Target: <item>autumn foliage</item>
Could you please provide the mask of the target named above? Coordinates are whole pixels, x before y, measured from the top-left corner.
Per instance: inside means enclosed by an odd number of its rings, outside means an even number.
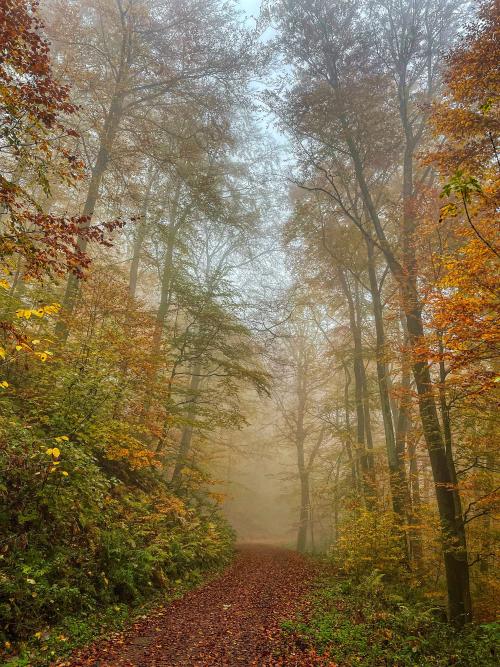
[[[0,107],[2,170],[0,177],[0,200],[4,230],[1,237],[0,254],[5,266],[12,268],[11,257],[25,259],[24,274],[38,277],[46,273],[61,275],[69,271],[80,274],[90,259],[79,249],[78,239],[82,234],[91,241],[105,243],[105,231],[116,227],[117,222],[103,227],[89,227],[87,217],[79,215],[54,214],[47,211],[47,204],[54,182],[62,182],[69,186],[76,186],[84,177],[83,163],[71,150],[70,140],[79,136],[69,123],[77,108],[69,99],[69,89],[55,80],[52,71],[48,41],[43,35],[43,25],[38,14],[38,2],[6,0],[0,5]]]
[[[141,655],[145,660],[244,661],[266,664],[469,665],[475,651],[485,665],[496,659],[493,646],[498,598],[496,517],[498,512],[499,266],[499,5],[495,0],[464,6],[451,0],[294,0],[266,0],[254,31],[233,3],[216,0],[0,0],[0,656],[16,665],[47,665],[129,614],[134,607],[182,593],[231,559],[235,534],[224,518],[234,507],[231,492],[249,495],[249,515],[265,502],[263,524],[277,511],[290,525],[278,527],[298,552],[322,552],[324,576],[316,594],[306,600],[312,571],[302,553],[249,549],[218,581],[134,623],[129,631],[81,650],[82,663]],[[278,147],[262,119],[272,118],[287,140]],[[174,637],[151,625],[171,617]],[[271,73],[267,91],[252,84]],[[262,490],[273,486],[276,509]],[[190,644],[182,633],[204,636]],[[150,642],[137,649],[141,632]]]
[[[199,416],[201,433],[244,422],[238,407],[239,382],[249,381],[264,387],[266,376],[249,361],[253,353],[248,331],[216,301],[213,289],[202,291],[185,275],[179,278],[176,323],[164,356],[150,351],[159,326],[149,307],[131,297],[124,267],[96,260],[100,252],[113,252],[112,242],[120,232],[122,212],[137,222],[135,206],[93,217],[81,214],[81,192],[89,182],[78,126],[83,112],[68,86],[58,81],[39,2],[5,0],[0,1],[0,187],[1,331],[0,352],[2,404],[0,416],[0,633],[2,657],[11,658],[21,649],[17,642],[31,641],[30,655],[41,660],[50,656],[49,643],[64,646],[66,630],[50,635],[49,628],[107,609],[110,614],[125,614],[129,605],[161,591],[163,595],[197,582],[205,570],[218,567],[231,553],[233,534],[218,512],[221,496],[213,491],[209,475],[190,460],[180,459],[177,450],[181,432],[196,423],[197,415],[184,407],[198,400],[200,391],[191,391],[185,377],[191,358],[200,358],[199,372],[207,373],[216,358],[222,372]],[[69,275],[79,278],[78,305],[73,317],[61,309],[61,292]],[[71,333],[64,343],[54,332],[63,317]],[[182,477],[174,487],[169,481],[178,458]]]

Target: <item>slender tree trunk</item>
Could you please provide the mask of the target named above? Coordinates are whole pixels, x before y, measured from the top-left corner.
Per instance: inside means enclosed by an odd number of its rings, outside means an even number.
[[[147,217],[151,201],[151,194],[156,175],[151,166],[148,171],[147,184],[142,206],[140,220],[137,227],[133,243],[133,252],[129,275],[129,300],[132,301],[135,299],[137,286],[139,269],[142,250],[148,227]]]
[[[407,506],[409,530],[408,537],[410,556],[417,569],[421,569],[423,551],[421,530],[419,526],[421,520],[420,509],[420,494],[418,486],[419,481],[414,438],[410,438],[411,416],[410,412],[411,366],[408,349],[409,344],[405,318],[401,312],[401,326],[403,333],[401,360],[401,394],[399,402],[396,432],[396,450],[399,458],[404,462],[405,450],[407,446],[409,461],[409,474],[411,481],[408,488],[409,498]],[[416,495],[413,494],[415,483]]]
[[[303,471],[300,476],[300,492],[301,490],[300,502],[299,523],[297,535],[297,549],[300,553],[304,553],[306,551],[307,543],[307,536],[310,520],[310,499],[309,476],[309,472]]]
[[[455,507],[457,515],[462,515],[462,508],[460,496],[458,492],[458,480],[453,457],[452,432],[451,427],[450,412],[447,399],[446,390],[446,380],[447,374],[444,360],[441,358],[439,364],[439,400],[441,419],[443,426],[443,432],[447,458],[451,476],[454,481],[455,491],[454,495]],[[441,332],[438,332],[438,343],[440,355],[442,357],[444,350]]]
[[[175,246],[177,239],[177,232],[179,228],[178,212],[180,193],[180,186],[179,183],[174,195],[167,236],[167,240],[164,258],[164,263],[161,283],[160,302],[157,311],[152,343],[152,354],[153,360],[159,355],[161,348],[161,341],[164,327],[170,305],[174,270],[173,262]]]
[[[371,240],[366,239],[368,258],[368,269],[376,333],[376,362],[378,383],[389,469],[392,500],[394,512],[400,517],[401,524],[405,521],[408,507],[408,488],[404,460],[404,439],[400,438],[397,444],[393,423],[388,381],[388,371],[386,361],[386,346],[382,304],[379,291],[375,268],[374,246]]]
[[[433,392],[433,387],[428,362],[419,360],[412,366],[419,399],[419,410],[432,469],[443,535],[444,556],[448,593],[450,620],[459,625],[469,621],[471,617],[471,602],[465,528],[461,514],[457,512],[457,501],[456,474],[454,474],[454,464],[451,470],[441,430]],[[418,346],[422,341],[424,334],[421,312],[417,305],[412,315],[407,314],[408,330],[412,347]]]
[[[369,396],[368,385],[365,366],[363,359],[362,334],[362,319],[359,292],[359,285],[356,281],[355,288],[355,318],[356,324],[355,328],[357,341],[356,346],[359,351],[360,361],[360,369],[362,388],[364,421],[365,425],[366,451],[366,467],[371,489],[371,497],[375,497],[376,492],[375,477],[375,465],[373,451],[374,447],[373,442],[373,434],[371,422],[371,416]]]
[[[144,215],[139,223],[136,232],[133,243],[133,251],[130,269],[129,280],[129,299],[132,303],[135,298],[137,287],[140,262],[143,244],[146,236],[147,224]]]
[[[155,325],[153,335],[151,352],[154,360],[159,355],[161,348],[161,344],[162,336],[170,304],[173,273],[173,257],[176,237],[174,225],[171,223],[169,231],[166,252],[164,257],[164,261],[160,292],[160,302],[156,314]]]
[[[472,610],[466,537],[458,491],[456,473],[451,451],[447,446],[439,421],[429,363],[416,354],[416,360],[413,365],[413,373],[419,398],[419,410],[432,469],[443,535],[444,557],[448,593],[449,619],[456,624],[461,625],[471,620]],[[405,128],[407,139],[404,157],[403,172],[403,248],[405,272],[406,276],[403,285],[403,301],[410,345],[413,350],[423,343],[424,329],[421,305],[418,296],[417,277],[417,265],[415,249],[415,209],[413,183],[413,158],[414,146],[410,131]]]
[[[187,411],[186,418],[186,423],[182,429],[181,438],[171,482],[177,487],[180,485],[183,467],[186,465],[190,451],[194,427],[194,422],[196,414],[196,407],[201,380],[201,363],[198,361],[194,363],[190,382],[189,391],[191,398]]]
[[[454,624],[461,625],[471,620],[471,601],[465,529],[462,516],[456,514],[454,476],[451,472],[437,410],[428,362],[418,357],[412,368],[419,399],[419,411],[432,469],[443,538],[443,547],[448,595],[449,618]],[[328,75],[340,110],[339,118],[365,208],[375,231],[378,243],[394,277],[400,285],[403,295],[403,304],[408,330],[410,345],[414,348],[421,344],[424,334],[421,306],[418,297],[414,241],[413,184],[412,168],[414,146],[407,140],[403,169],[403,196],[404,212],[403,219],[404,267],[398,262],[387,239],[364,175],[363,163],[350,127],[337,75],[333,67]]]
[[[332,543],[335,544],[338,538],[339,512],[340,499],[339,496],[339,484],[340,478],[341,460],[342,456],[340,456],[337,465],[335,479],[333,501],[333,534],[331,538]]]
[[[171,300],[172,283],[173,275],[173,257],[176,238],[176,228],[171,220],[167,238],[167,246],[164,258],[163,270],[160,288],[160,302],[156,314],[151,347],[151,366],[148,373],[147,384],[152,388],[156,381],[157,377],[161,351],[163,334]],[[146,420],[151,408],[153,392],[151,389],[145,399],[143,409],[143,419]]]
[[[148,227],[147,222],[147,215],[150,202],[151,191],[154,180],[152,170],[149,168],[148,177],[148,183],[143,202],[140,220],[137,227],[133,243],[133,253],[129,277],[129,290],[125,313],[123,326],[125,332],[129,330],[131,323],[131,312],[136,293],[140,261],[142,248]],[[123,393],[125,390],[125,379],[128,371],[129,361],[127,357],[123,357],[120,367],[123,380],[120,384],[122,387],[121,391],[117,391],[114,411],[115,417],[119,414]],[[149,405],[148,398],[146,402]]]
[[[310,539],[310,549],[313,555],[316,551],[315,526],[315,516],[313,499],[314,497],[310,475],[309,478],[309,515]]]
[[[346,432],[345,439],[345,446],[351,471],[352,489],[357,492],[361,491],[359,481],[360,477],[359,472],[359,463],[353,456],[352,450],[351,433],[350,413],[349,392],[349,387],[351,382],[351,378],[346,364],[344,363],[345,382],[344,389],[345,428]]]
[[[299,350],[297,369],[296,386],[297,404],[295,438],[297,458],[297,462],[300,484],[300,499],[299,522],[297,534],[297,550],[300,552],[305,552],[307,544],[307,536],[309,527],[310,513],[310,501],[309,472],[305,458],[305,440],[306,438],[304,425],[307,391],[307,373],[306,368],[307,364],[304,355],[303,350]]]
[[[421,529],[416,527],[420,524],[422,519],[421,514],[421,498],[417,451],[417,438],[410,434],[408,429],[408,443],[409,471],[411,483],[411,499],[410,532],[409,534],[411,555],[417,569],[421,569],[423,562],[423,545]]]
[[[344,274],[339,267],[337,271],[342,290],[346,298],[348,306],[350,329],[353,342],[353,367],[356,413],[357,450],[360,454],[360,459],[363,476],[363,487],[365,500],[368,506],[372,507],[374,490],[373,477],[373,462],[371,428],[368,406],[365,370],[363,360],[363,353],[361,332],[358,322],[355,301]]]
[[[113,97],[105,121],[96,160],[93,167],[82,214],[88,218],[87,225],[90,225],[98,199],[101,183],[109,162],[111,150],[122,118],[123,112],[124,94],[119,90],[121,86],[117,85],[117,91]],[[66,288],[62,303],[63,309],[63,317],[71,315],[75,307],[79,286],[79,279],[74,274],[70,274],[66,284]],[[56,334],[64,343],[68,335],[68,328],[64,319],[59,319],[56,326]],[[87,246],[87,240],[81,235],[78,240],[78,249],[85,253]]]

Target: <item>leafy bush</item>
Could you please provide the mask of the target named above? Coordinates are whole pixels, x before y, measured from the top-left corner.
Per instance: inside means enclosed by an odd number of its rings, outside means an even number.
[[[17,643],[43,640],[47,644],[53,628],[67,624],[61,635],[87,636],[88,618],[153,598],[155,592],[167,592],[184,584],[198,581],[201,574],[225,561],[231,553],[232,533],[202,489],[178,497],[166,481],[171,452],[167,451],[160,460],[157,443],[167,415],[153,412],[147,420],[136,406],[145,404],[145,392],[150,391],[138,382],[138,377],[148,378],[142,358],[133,357],[134,346],[111,327],[102,327],[96,340],[85,339],[86,318],[77,321],[74,337],[61,349],[54,348],[53,323],[47,317],[21,317],[19,326],[30,347],[3,342],[3,377],[0,417],[0,663],[2,647],[10,658]],[[48,302],[41,287],[30,287],[34,302]],[[1,294],[0,304],[14,312],[18,304]],[[50,348],[42,360],[36,353],[38,348]],[[150,340],[150,330],[143,334]]]
[[[396,523],[393,512],[380,510],[370,511],[365,508],[357,508],[343,520],[341,525],[338,538],[330,554],[333,562],[347,574],[356,578],[361,577],[367,573],[377,570],[387,575],[401,576],[404,557],[403,542],[404,538]]]
[[[174,581],[187,577],[195,581],[201,571],[213,567],[228,557],[231,551],[232,533],[209,503],[194,508],[168,490],[157,473],[150,468],[135,472],[135,485],[127,484],[107,475],[87,444],[56,436],[48,439],[44,429],[24,426],[11,414],[0,418],[0,640],[2,644],[32,638],[67,617],[88,613],[112,604],[146,599],[154,591],[168,588]]]

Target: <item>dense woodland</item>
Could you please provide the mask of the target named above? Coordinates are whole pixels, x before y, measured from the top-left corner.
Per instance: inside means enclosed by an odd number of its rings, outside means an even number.
[[[253,18],[243,3],[193,0],[0,0],[0,650],[10,665],[44,664],[128,615],[133,608],[194,585],[231,560],[235,533],[225,517],[235,491],[223,478],[227,457],[245,459],[264,473],[268,455],[284,467],[272,478],[292,512],[289,546],[318,556],[341,597],[356,587],[362,601],[344,612],[387,619],[387,608],[367,605],[399,605],[397,625],[382,641],[410,647],[408,655],[360,653],[361,634],[328,635],[336,622],[322,600],[311,623],[290,620],[288,631],[298,633],[319,653],[335,649],[330,665],[496,665],[491,646],[468,643],[466,657],[448,653],[470,631],[492,638],[500,593],[496,569],[498,512],[499,176],[500,8],[496,0],[266,0]],[[448,651],[443,661],[419,654],[415,642],[438,626],[443,629],[431,651]],[[419,607],[401,621],[408,599]]]

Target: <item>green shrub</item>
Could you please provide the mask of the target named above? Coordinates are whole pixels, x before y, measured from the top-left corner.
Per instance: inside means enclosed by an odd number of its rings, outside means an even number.
[[[500,637],[500,625],[496,623],[472,626],[460,632],[455,630],[442,620],[442,609],[419,599],[414,593],[412,601],[396,587],[384,583],[383,574],[375,572],[356,581],[352,580],[339,581],[329,578],[322,580],[314,593],[311,613],[308,617],[287,621],[283,626],[285,631],[296,636],[300,642],[328,655],[329,659],[343,667],[361,666],[366,667],[444,667],[450,665],[461,667],[495,667],[498,663],[498,649]]]
[[[122,482],[108,474],[85,441],[48,438],[42,428],[29,428],[19,423],[13,415],[4,416],[0,421],[0,644],[29,640],[67,618],[82,616],[118,603],[134,603],[149,598],[154,592],[171,587],[174,581],[187,579],[197,582],[201,571],[209,569],[224,561],[230,555],[233,535],[212,505],[198,502],[195,509],[169,491],[158,475],[149,468],[134,472],[135,485]],[[51,452],[56,444],[58,457]]]
[[[357,508],[348,515],[340,525],[338,538],[330,553],[333,562],[347,574],[357,579],[374,570],[399,578],[402,574],[402,564],[404,560],[404,536],[398,528],[393,511],[378,510],[370,511],[365,508]]]

